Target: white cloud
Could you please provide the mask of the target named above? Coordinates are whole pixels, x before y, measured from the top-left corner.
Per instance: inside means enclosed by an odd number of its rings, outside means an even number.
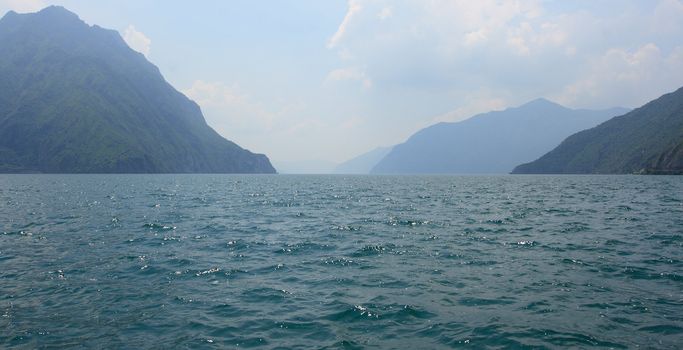
[[[488,38],[488,33],[486,29],[482,28],[477,30],[471,31],[466,33],[464,37],[464,44],[467,46],[476,45],[474,44],[485,42]]]
[[[388,6],[384,7],[383,7],[377,15],[380,20],[385,20],[391,18],[393,15],[393,11],[392,7]]]
[[[358,81],[362,83],[363,88],[368,89],[372,87],[372,80],[366,75],[365,71],[360,69],[356,67],[347,67],[333,70],[329,72],[326,78],[326,82],[339,81]]]
[[[683,0],[669,0],[626,3],[617,11],[603,11],[612,7],[603,4],[575,3],[570,6],[539,0],[373,0],[362,2],[363,9],[355,2],[349,2],[349,9],[329,48],[344,53],[346,63],[354,68],[336,69],[328,74],[326,81],[369,81],[364,85],[372,86],[374,95],[394,96],[391,103],[401,104],[405,96],[419,96],[422,104],[442,103],[449,98],[454,111],[438,116],[438,120],[458,120],[484,108],[520,104],[541,96],[547,96],[572,107],[600,108],[617,105],[635,106],[683,85],[683,68],[680,61],[680,39],[683,35]],[[392,21],[377,21],[389,13],[385,8],[391,8]],[[468,90],[487,92],[480,95],[469,93]],[[456,96],[449,91],[461,91]]]
[[[556,97],[559,102],[574,105],[585,105],[589,106],[600,105],[605,107],[624,104],[633,107],[640,105],[666,92],[672,91],[683,85],[683,46],[677,47],[667,55],[654,43],[649,43],[633,50],[626,50],[619,48],[613,48],[608,50],[601,56],[592,60],[582,75],[576,80],[567,85]]]
[[[36,12],[46,7],[48,5],[42,0],[0,0],[0,17],[10,10],[20,13]]]
[[[200,105],[210,125],[214,126],[226,136],[236,132],[259,133],[266,131],[282,130],[290,125],[290,122],[294,122],[294,118],[288,119],[292,115],[300,112],[305,109],[304,103],[293,101],[285,101],[277,108],[271,109],[256,101],[237,84],[228,85],[221,82],[210,82],[196,79],[190,87],[182,90],[185,95]]]
[[[457,47],[471,45],[479,43],[484,43],[502,36],[510,24],[521,19],[528,20],[536,18],[542,12],[538,1],[532,0],[501,1],[487,0],[470,1],[466,0],[433,0],[425,3],[423,11],[419,10],[415,13],[422,13],[426,17],[420,21],[426,26],[431,22],[436,26],[432,29],[446,47],[450,49],[445,51],[457,51]]]
[[[507,44],[514,49],[515,52],[520,55],[526,55],[530,54],[533,48],[541,50],[561,46],[566,42],[567,34],[557,23],[545,22],[537,26],[526,21],[519,24],[519,26],[511,28],[508,32],[508,37]],[[571,52],[571,48],[567,48],[566,51]]]
[[[228,83],[217,81],[197,80],[181,91],[199,104],[208,124],[220,134],[241,146],[256,152],[265,152],[271,160],[291,160],[303,157],[330,159],[330,149],[338,149],[340,145],[329,142],[339,132],[341,123],[331,123],[329,118],[321,117],[320,113],[311,110],[308,103],[294,98],[276,97],[260,98],[256,95],[249,93],[248,89],[237,83]],[[311,149],[310,144],[316,144],[320,146]]]
[[[234,106],[244,104],[248,97],[240,91],[239,85],[235,84],[228,86],[220,82],[208,82],[201,80],[196,80],[190,88],[183,90],[184,95],[185,94],[196,102],[201,106]]]
[[[339,26],[337,30],[328,42],[328,48],[332,48],[336,47],[339,41],[343,38],[356,14],[361,11],[362,8],[359,1],[355,0],[348,0],[348,9],[346,14],[344,18]]]
[[[456,122],[461,121],[478,114],[496,110],[502,110],[510,106],[509,102],[504,98],[503,99],[500,95],[494,96],[494,92],[484,89],[476,91],[457,93],[465,98],[463,99],[469,102],[466,105],[460,106],[449,112],[435,117],[428,122],[426,126],[440,122]]]
[[[343,121],[339,126],[340,129],[346,131],[357,128],[358,127],[364,124],[365,124],[365,119],[360,117],[361,116],[353,116]]]
[[[252,131],[260,129],[263,130],[272,130],[274,126],[274,122],[276,118],[276,113],[269,112],[259,104],[255,102],[240,88],[238,84],[227,85],[221,82],[209,82],[201,80],[195,80],[190,88],[182,90],[184,94],[201,106],[206,115],[207,119],[220,130],[232,132],[236,130],[243,130]]]
[[[683,26],[683,3],[678,0],[664,0],[659,2],[654,11],[653,22],[653,28],[659,33],[671,32],[678,35]]]
[[[509,38],[508,36],[507,44],[512,48],[516,54],[521,55],[528,55],[531,51],[526,40],[525,36],[531,29],[529,23],[526,22],[521,24],[519,28],[512,29]]]
[[[132,49],[141,53],[148,57],[150,52],[151,39],[150,39],[143,33],[139,31],[131,24],[125,30],[123,38],[126,42]]]

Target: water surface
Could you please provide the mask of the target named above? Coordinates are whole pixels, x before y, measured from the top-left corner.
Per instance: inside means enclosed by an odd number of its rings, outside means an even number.
[[[202,175],[0,175],[0,348],[68,347],[83,348],[305,348],[353,349],[372,348],[533,347],[680,348],[683,344],[683,177],[615,176],[251,176]]]

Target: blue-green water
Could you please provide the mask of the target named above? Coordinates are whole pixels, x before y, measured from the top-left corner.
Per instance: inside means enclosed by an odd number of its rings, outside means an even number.
[[[504,176],[460,177],[145,175],[4,175],[0,177],[0,348],[70,347],[81,348],[367,348],[534,347],[683,348],[683,177],[613,176]]]

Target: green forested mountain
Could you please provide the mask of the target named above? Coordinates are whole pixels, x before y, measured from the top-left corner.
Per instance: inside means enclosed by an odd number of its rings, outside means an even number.
[[[275,173],[266,155],[252,153],[223,138],[207,125],[198,106],[166,82],[157,68],[142,55],[129,48],[117,32],[86,24],[74,14],[60,7],[49,7],[37,13],[29,14],[7,13],[0,21],[0,172],[118,172],[142,173],[146,172]]]
[[[577,133],[569,137],[556,148],[535,161],[521,165],[514,169],[513,173],[608,173],[683,174],[683,87],[674,92],[662,96],[622,116],[616,117],[594,128]]]

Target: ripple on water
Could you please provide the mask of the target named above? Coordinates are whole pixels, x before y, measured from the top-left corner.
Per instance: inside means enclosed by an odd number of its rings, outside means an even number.
[[[0,348],[154,348],[167,343],[179,348],[319,348],[323,349],[406,348],[679,348],[683,337],[683,303],[681,299],[683,230],[683,182],[680,177],[618,176],[388,176],[78,175],[0,176],[0,218],[0,257]]]
[[[391,322],[402,323],[421,322],[418,320],[425,320],[436,315],[413,305],[385,304],[386,305],[369,304],[347,305],[339,304],[336,311],[324,316],[324,319],[337,322],[356,323],[365,323],[369,321],[382,322],[382,323]]]
[[[176,227],[172,225],[168,225],[157,223],[146,223],[141,227],[146,228],[151,230],[162,231],[174,230],[177,228]]]
[[[364,257],[375,256],[385,254],[393,254],[396,250],[396,245],[390,243],[388,244],[380,244],[366,245],[358,249],[350,255],[353,257]]]

